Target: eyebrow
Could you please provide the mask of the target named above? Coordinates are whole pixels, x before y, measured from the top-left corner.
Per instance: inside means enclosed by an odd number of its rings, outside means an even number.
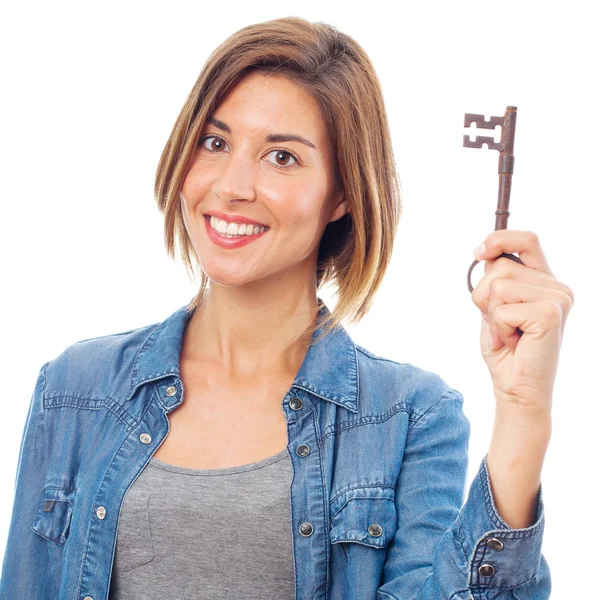
[[[311,142],[305,138],[296,134],[284,133],[268,134],[265,139],[266,142],[282,142],[295,141],[306,145],[314,149],[317,147]],[[211,116],[207,122],[226,132],[231,134],[231,128],[225,123]]]

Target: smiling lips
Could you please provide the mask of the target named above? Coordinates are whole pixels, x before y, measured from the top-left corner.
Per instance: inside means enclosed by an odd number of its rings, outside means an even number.
[[[267,227],[264,223],[251,219],[242,215],[232,213],[228,213],[217,210],[212,210],[209,212],[205,213],[205,216],[214,217],[220,220],[224,221],[228,224],[234,223],[238,224],[248,224],[262,226]]]
[[[247,223],[228,222],[228,221],[210,215],[210,224],[217,232],[228,237],[242,235],[251,235],[259,233],[268,229],[268,227],[257,224]]]
[[[260,238],[269,229],[263,226],[231,223],[227,224],[223,221],[205,214],[205,220],[207,232],[210,239],[219,246],[227,249],[236,248],[246,245]],[[226,224],[227,225],[226,230],[221,232],[213,227],[215,225],[222,230]],[[230,229],[232,233],[229,233]]]

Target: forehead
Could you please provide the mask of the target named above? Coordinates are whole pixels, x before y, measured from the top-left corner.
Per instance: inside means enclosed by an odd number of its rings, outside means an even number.
[[[250,135],[277,132],[295,132],[314,141],[323,143],[326,136],[326,124],[316,100],[298,84],[290,78],[283,75],[267,75],[258,71],[246,75],[228,94],[214,112],[214,117],[227,123],[232,129],[232,135],[243,132]]]

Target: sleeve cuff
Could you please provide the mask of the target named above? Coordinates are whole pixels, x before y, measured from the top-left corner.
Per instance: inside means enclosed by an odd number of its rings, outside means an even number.
[[[537,516],[536,522],[527,528],[513,529],[500,516],[495,505],[490,483],[486,454],[482,461],[477,475],[471,485],[467,499],[457,520],[456,534],[469,561],[469,588],[513,588],[534,577],[539,569],[545,519],[541,485],[538,493]]]

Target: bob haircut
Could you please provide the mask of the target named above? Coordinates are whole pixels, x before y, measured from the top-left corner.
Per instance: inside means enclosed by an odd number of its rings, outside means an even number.
[[[331,282],[335,285],[336,306],[322,323],[323,336],[346,320],[357,324],[369,310],[392,255],[393,244],[402,210],[401,191],[392,149],[391,137],[380,84],[370,59],[357,42],[331,25],[321,22],[314,23],[298,17],[285,17],[247,26],[232,34],[210,55],[179,114],[159,161],[155,176],[154,194],[160,211],[164,216],[165,245],[170,256],[175,260],[175,243],[179,244],[182,261],[192,276],[199,261],[184,225],[179,195],[192,162],[199,138],[212,114],[227,94],[247,74],[254,71],[270,74],[285,75],[311,95],[319,105],[332,146],[335,166],[334,180],[335,190],[343,190],[350,209],[343,217],[327,224],[320,242],[316,271],[316,291]],[[197,308],[205,297],[210,279],[201,271],[200,290],[188,306],[188,311]],[[306,331],[315,332],[317,322]]]

